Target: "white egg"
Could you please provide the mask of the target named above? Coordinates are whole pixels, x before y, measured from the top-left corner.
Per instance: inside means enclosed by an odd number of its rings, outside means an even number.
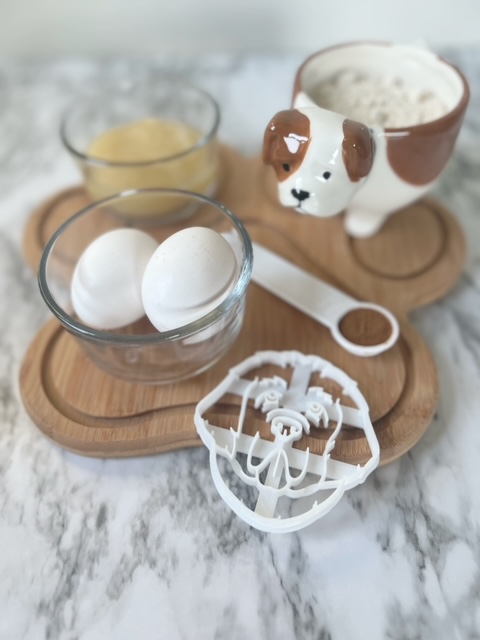
[[[141,285],[145,267],[158,246],[158,242],[148,234],[138,230],[125,228],[111,231],[99,236],[85,249],[76,266],[71,283],[71,293],[73,308],[81,321],[95,328],[107,330],[122,327],[140,319],[144,314],[141,292]]]
[[[207,314],[226,298],[234,286],[238,270],[238,263],[230,244],[223,236],[211,229],[204,227],[190,227],[177,232],[161,243],[151,258],[145,270],[142,285],[142,297],[146,314],[154,326],[161,331],[177,328],[194,321]]]

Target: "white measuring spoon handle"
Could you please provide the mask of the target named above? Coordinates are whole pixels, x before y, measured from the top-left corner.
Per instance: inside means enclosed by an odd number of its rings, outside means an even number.
[[[377,304],[360,302],[298,267],[277,254],[254,242],[254,260],[252,276],[252,280],[270,292],[321,323],[329,328],[336,342],[352,354],[362,356],[371,356],[376,355],[390,348],[398,340],[399,330],[398,322],[391,312]],[[350,341],[339,331],[339,321],[349,312],[361,309],[370,309],[383,315],[389,322],[391,326],[391,332],[387,340],[373,345],[361,345]]]

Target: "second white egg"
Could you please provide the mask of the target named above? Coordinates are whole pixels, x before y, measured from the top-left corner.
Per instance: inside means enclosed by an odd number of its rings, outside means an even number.
[[[225,238],[214,230],[204,227],[189,227],[174,234],[161,243],[152,256],[145,270],[142,285],[142,298],[146,314],[153,325],[161,331],[177,328],[194,321],[210,312],[226,298],[234,286],[238,270],[238,264],[233,249]]]

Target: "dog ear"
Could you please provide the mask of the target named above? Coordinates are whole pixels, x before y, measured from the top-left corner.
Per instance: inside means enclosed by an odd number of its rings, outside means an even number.
[[[356,182],[365,177],[370,173],[373,163],[375,150],[372,136],[370,130],[364,125],[355,121],[346,119],[343,124],[343,128],[344,138],[342,144],[342,148],[343,160],[349,177],[352,182]]]
[[[269,165],[273,163],[276,154],[275,154],[279,141],[280,135],[277,123],[277,119],[280,114],[276,114],[269,123],[265,131],[264,136],[262,154],[262,158],[264,163]]]
[[[301,165],[310,141],[310,122],[307,116],[295,109],[279,111],[270,121],[265,131],[263,144],[262,157],[265,164],[272,165],[280,181],[287,178],[289,173],[293,172]]]

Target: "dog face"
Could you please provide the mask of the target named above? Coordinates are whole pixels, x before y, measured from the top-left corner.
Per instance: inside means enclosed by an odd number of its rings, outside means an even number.
[[[339,114],[317,107],[306,107],[278,112],[272,119],[265,132],[263,148],[263,161],[274,168],[279,184],[279,197],[282,205],[295,208],[300,212],[323,217],[334,215],[343,210],[371,170],[374,157],[374,146],[371,133],[365,125],[345,118]]]

